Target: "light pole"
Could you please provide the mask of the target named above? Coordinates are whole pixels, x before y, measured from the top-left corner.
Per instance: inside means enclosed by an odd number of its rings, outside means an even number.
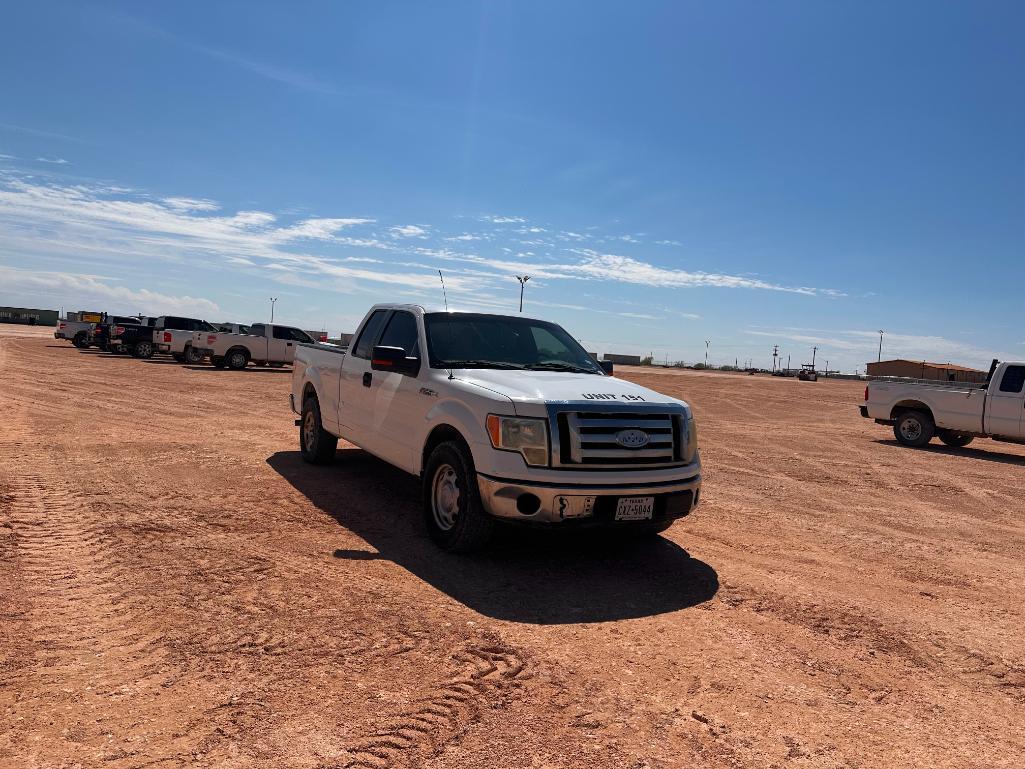
[[[879,344],[879,350],[878,355],[877,362],[881,362],[881,352],[882,348],[884,331],[883,330],[879,330],[880,339]]]
[[[521,288],[520,295],[519,311],[522,313],[523,307],[523,300],[524,288],[525,284],[531,277],[524,275],[522,276],[516,276]]]
[[[710,342],[709,340],[705,340],[706,347],[705,358],[705,367],[707,370],[708,366],[708,353]]]
[[[270,321],[273,325],[274,319],[274,309],[277,298],[270,298],[271,308],[271,314]]]

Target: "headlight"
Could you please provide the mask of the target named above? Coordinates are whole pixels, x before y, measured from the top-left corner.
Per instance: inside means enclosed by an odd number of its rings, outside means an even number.
[[[519,452],[529,466],[548,466],[548,439],[545,420],[541,419],[508,417],[496,415],[487,415],[487,429],[493,448]]]

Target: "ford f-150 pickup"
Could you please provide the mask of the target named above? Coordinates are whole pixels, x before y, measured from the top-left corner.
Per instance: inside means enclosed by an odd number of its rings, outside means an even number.
[[[155,321],[152,341],[157,351],[171,354],[174,359],[180,362],[197,363],[201,362],[203,358],[192,346],[193,333],[197,331],[208,332],[213,331],[214,327],[204,320],[174,316],[161,316]]]
[[[237,370],[244,369],[251,362],[260,365],[282,366],[287,363],[292,363],[297,344],[314,343],[313,338],[299,328],[273,324],[253,324],[248,327],[242,327],[235,333],[221,331],[211,332],[194,332],[191,345],[201,359],[209,356],[213,365],[219,368],[226,367]]]
[[[948,445],[956,447],[966,446],[976,437],[987,437],[1006,442],[1025,442],[1025,363],[1000,363],[994,360],[987,382],[978,384],[880,377],[869,382],[865,390],[865,403],[861,407],[862,416],[893,427],[896,440],[905,446],[918,447],[926,445],[935,436]]]
[[[296,414],[301,455],[312,464],[332,462],[339,437],[422,479],[424,518],[431,536],[443,549],[469,551],[485,545],[497,519],[554,526],[599,525],[649,533],[663,531],[698,505],[701,471],[693,413],[687,403],[611,376],[560,325],[527,317],[425,310],[416,305],[376,305],[361,323],[349,351],[319,343],[301,345],[296,352],[290,400]]]

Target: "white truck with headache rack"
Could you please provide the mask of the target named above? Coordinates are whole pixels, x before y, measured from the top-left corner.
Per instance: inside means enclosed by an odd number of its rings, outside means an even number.
[[[213,331],[214,327],[205,320],[175,316],[161,316],[156,319],[152,336],[153,345],[159,352],[171,354],[174,359],[180,362],[195,363],[201,362],[202,358],[192,346],[193,333],[198,331],[205,332]]]
[[[302,457],[314,464],[332,462],[339,437],[422,479],[424,518],[432,538],[444,549],[467,552],[485,544],[497,519],[559,527],[597,525],[644,533],[660,533],[699,504],[701,470],[694,419],[687,403],[609,375],[566,331],[556,324],[524,317],[426,310],[416,305],[376,305],[364,318],[348,351],[327,344],[302,344],[296,351],[290,400],[296,414]]]
[[[253,324],[249,327],[241,326],[236,333],[222,331],[194,332],[191,344],[198,358],[209,357],[214,366],[221,368],[226,367],[237,370],[244,369],[251,362],[261,366],[266,364],[276,368],[293,362],[297,345],[314,343],[314,339],[304,331],[296,327],[271,324]]]
[[[896,440],[905,446],[920,447],[926,445],[935,436],[949,446],[964,447],[976,437],[987,437],[1003,442],[1025,443],[1025,363],[993,361],[986,383],[964,383],[882,377],[871,380],[865,390],[865,403],[860,408],[862,416],[893,427]]]

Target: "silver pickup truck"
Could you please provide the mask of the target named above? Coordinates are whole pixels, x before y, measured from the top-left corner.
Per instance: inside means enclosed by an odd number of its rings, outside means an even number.
[[[906,446],[919,447],[926,445],[935,436],[949,446],[965,446],[977,437],[988,437],[999,441],[1025,443],[1025,363],[994,361],[986,382],[978,384],[882,377],[871,380],[865,390],[865,402],[860,408],[862,416],[881,424],[892,425],[897,441]]]

